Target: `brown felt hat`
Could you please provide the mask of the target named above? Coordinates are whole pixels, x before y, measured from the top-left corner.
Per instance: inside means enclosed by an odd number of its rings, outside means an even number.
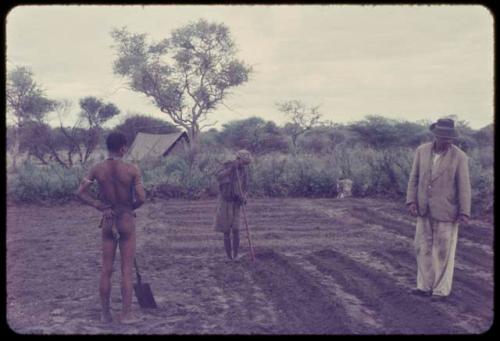
[[[459,136],[458,135],[455,129],[453,120],[448,118],[441,118],[443,119],[438,119],[438,121],[430,125],[429,129],[430,129],[433,134],[437,137],[451,138],[455,138]]]

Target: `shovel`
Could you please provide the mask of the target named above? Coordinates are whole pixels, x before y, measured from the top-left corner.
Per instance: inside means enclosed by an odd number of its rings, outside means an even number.
[[[151,289],[149,283],[142,283],[141,278],[136,260],[134,257],[134,263],[136,271],[137,282],[134,286],[134,290],[139,304],[141,308],[158,308],[156,303]]]
[[[243,216],[247,234],[247,237],[249,245],[251,257],[252,261],[255,261],[255,255],[251,239],[248,225],[245,208],[245,204],[240,207],[242,208]],[[239,192],[242,193],[243,193],[240,180],[238,169],[236,169],[237,180],[238,184]]]

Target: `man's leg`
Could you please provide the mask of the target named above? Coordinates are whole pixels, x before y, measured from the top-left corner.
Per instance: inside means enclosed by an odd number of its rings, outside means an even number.
[[[228,231],[229,232],[224,232],[224,244],[226,253],[229,258],[232,259],[231,245],[230,232]]]
[[[110,308],[110,301],[111,283],[112,269],[116,251],[117,241],[113,238],[110,227],[109,229],[102,229],[102,269],[101,271],[99,288],[102,310],[101,321],[107,323],[112,322],[112,318]]]
[[[133,268],[136,244],[135,219],[132,214],[124,213],[117,220],[117,225],[120,236],[119,242],[121,259],[121,270],[122,280],[121,284],[122,302],[122,313],[120,319],[124,323],[132,321],[131,310],[133,291]]]
[[[417,217],[416,233],[415,234],[414,245],[416,254],[417,266],[417,289],[426,292],[430,292],[432,289],[432,285],[434,281],[434,276],[432,264],[432,244],[433,240],[432,227],[430,219],[426,217]]]
[[[236,259],[238,252],[240,240],[239,232],[240,222],[241,206],[237,205],[233,205],[233,221],[231,227],[232,232],[233,236],[233,243],[232,248],[233,246],[234,259]]]
[[[451,291],[456,247],[457,243],[458,227],[458,223],[437,222],[434,232],[433,255],[433,264],[435,276],[433,294],[437,296],[448,296]]]
[[[239,246],[240,240],[239,230],[238,229],[234,229],[232,230],[233,236],[233,245],[232,243],[233,251],[233,258],[235,259],[237,258]]]

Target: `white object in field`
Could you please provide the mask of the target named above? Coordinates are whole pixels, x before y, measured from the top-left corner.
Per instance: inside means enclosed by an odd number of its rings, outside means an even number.
[[[343,198],[352,196],[352,189],[353,181],[350,179],[342,179],[337,182],[337,186],[338,198]]]

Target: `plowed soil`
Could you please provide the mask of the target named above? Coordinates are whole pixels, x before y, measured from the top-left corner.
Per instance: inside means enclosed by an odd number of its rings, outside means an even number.
[[[142,310],[134,297],[133,307],[140,321],[130,325],[122,325],[116,322],[106,325],[99,322],[98,280],[101,260],[100,248],[99,211],[76,203],[54,206],[8,206],[7,212],[7,322],[14,332],[25,334],[474,334],[486,332],[493,322],[493,225],[485,220],[472,220],[469,225],[460,227],[452,294],[446,302],[436,302],[409,294],[416,281],[416,263],[413,248],[415,219],[408,216],[402,203],[378,199],[347,198],[343,199],[255,199],[248,202],[247,213],[257,261],[251,261],[245,230],[241,231],[241,257],[236,261],[226,261],[221,234],[211,229],[216,200],[189,201],[177,200],[158,200],[145,205],[137,211],[137,258],[145,282],[150,284],[159,307],[155,310]],[[112,311],[117,314],[121,308],[119,258],[118,252],[113,276]]]

